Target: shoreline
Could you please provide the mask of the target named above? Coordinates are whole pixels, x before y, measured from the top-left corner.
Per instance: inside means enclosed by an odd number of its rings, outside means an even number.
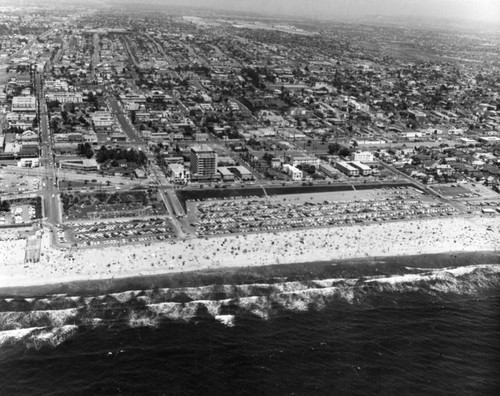
[[[286,264],[325,262],[407,256],[451,252],[490,252],[500,250],[500,227],[496,218],[470,217],[415,220],[375,224],[367,224],[265,233],[247,234],[170,241],[166,243],[158,243],[113,247],[60,251],[51,247],[50,233],[45,230],[41,242],[42,254],[38,263],[24,263],[24,254],[19,250],[23,245],[17,241],[0,241],[0,257],[4,249],[4,256],[0,258],[0,289],[78,282],[139,278],[204,270],[218,270],[232,268],[259,267]]]
[[[472,265],[491,264],[500,264],[500,253],[495,251],[451,252],[425,253],[415,255],[368,257],[287,264],[274,264],[262,266],[246,267],[227,267],[216,269],[207,269],[140,276],[131,276],[103,279],[69,280],[64,282],[40,284],[24,286],[0,286],[0,298],[35,297],[64,294],[75,295],[86,297],[116,293],[132,290],[148,290],[159,288],[195,287],[212,285],[262,283],[270,284],[284,281],[302,281],[314,279],[330,278],[332,272],[342,272],[346,277],[355,278],[361,273],[371,272],[375,275],[397,275],[399,271],[396,267],[401,265],[404,259],[404,266],[417,268],[422,267],[434,269]]]

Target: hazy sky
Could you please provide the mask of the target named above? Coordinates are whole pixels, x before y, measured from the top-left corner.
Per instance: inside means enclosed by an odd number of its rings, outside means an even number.
[[[408,16],[448,18],[453,19],[469,19],[493,22],[497,21],[500,26],[500,0],[162,0],[166,3],[182,5],[194,5],[198,6],[223,8],[231,10],[252,11],[266,13],[296,15],[318,15],[326,17],[351,17],[369,15],[403,15]]]

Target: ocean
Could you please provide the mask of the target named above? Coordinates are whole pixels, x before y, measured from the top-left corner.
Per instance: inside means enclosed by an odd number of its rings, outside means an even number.
[[[324,395],[435,395],[500,395],[500,259],[494,253],[487,255],[439,255],[350,262],[330,262],[220,271],[209,271],[156,278],[1,291],[0,308],[0,395],[108,395],[112,394],[155,395]]]

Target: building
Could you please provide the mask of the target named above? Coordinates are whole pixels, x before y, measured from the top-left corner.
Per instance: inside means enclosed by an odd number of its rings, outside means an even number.
[[[319,170],[329,177],[333,177],[338,174],[338,171],[333,167],[330,164],[322,163],[319,166]]]
[[[235,179],[235,174],[230,171],[227,167],[218,167],[217,172],[221,175],[222,181],[227,182],[236,180]]]
[[[237,167],[232,167],[228,168],[231,172],[235,174],[236,177],[243,181],[251,180],[253,179],[253,175],[252,174],[249,170],[242,166],[235,166]]]
[[[82,103],[83,101],[83,97],[81,93],[74,92],[54,91],[48,91],[45,96],[48,101],[56,101],[56,100],[61,103]]]
[[[500,138],[496,136],[482,136],[477,138],[478,142],[485,144],[495,144],[500,143]]]
[[[186,183],[189,179],[189,173],[185,168],[183,164],[179,163],[169,163],[167,169],[167,173],[173,183]]]
[[[37,158],[22,158],[17,164],[18,167],[31,167],[31,168],[40,166],[39,159]]]
[[[298,156],[289,156],[289,162],[295,167],[299,165],[306,165],[319,166],[320,162],[320,159],[314,156],[306,156],[300,155]]]
[[[195,140],[198,141],[208,141],[209,137],[209,134],[205,133],[195,133],[194,136]]]
[[[302,171],[298,169],[294,166],[289,164],[285,164],[284,163],[283,168],[287,173],[287,174],[291,176],[292,180],[296,181],[301,180],[302,180],[303,176],[303,175]]]
[[[341,170],[340,171],[348,176],[359,176],[359,170],[348,163],[344,161],[337,161],[335,165],[337,169]]]
[[[217,155],[210,147],[205,145],[195,146],[191,147],[190,152],[190,171],[193,179],[211,179],[215,176],[217,167]]]
[[[271,167],[275,169],[280,168],[282,164],[282,160],[279,158],[273,157],[271,160]]]
[[[358,169],[360,175],[365,176],[371,175],[372,172],[370,167],[360,162],[356,161],[352,161],[348,164],[357,169]]]
[[[147,175],[145,171],[141,169],[135,169],[134,172],[135,177],[141,179],[146,179],[147,177]]]
[[[374,161],[374,157],[372,153],[367,151],[356,151],[351,154],[351,160],[353,161],[365,163],[368,162],[368,163]]]
[[[35,112],[36,110],[36,98],[33,96],[17,96],[12,98],[12,111],[28,111]]]
[[[91,116],[93,123],[96,128],[110,128],[114,123],[114,119],[110,112],[108,111],[96,111],[98,112],[94,112]]]
[[[95,159],[79,159],[77,160],[60,160],[59,165],[60,169],[69,169],[83,171],[99,171],[99,165]]]

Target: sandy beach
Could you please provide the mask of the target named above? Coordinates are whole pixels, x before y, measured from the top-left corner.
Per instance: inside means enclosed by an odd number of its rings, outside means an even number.
[[[43,232],[41,260],[36,263],[24,263],[24,240],[0,240],[0,287],[28,286],[88,280],[98,280],[192,271],[211,268],[248,267],[278,264],[286,264],[373,257],[414,255],[429,253],[454,252],[495,251],[500,248],[500,226],[497,218],[476,217],[472,218],[448,218],[389,223],[288,231],[283,232],[212,237],[146,244],[106,247],[91,249],[61,251],[50,246],[50,233],[46,228]]]

